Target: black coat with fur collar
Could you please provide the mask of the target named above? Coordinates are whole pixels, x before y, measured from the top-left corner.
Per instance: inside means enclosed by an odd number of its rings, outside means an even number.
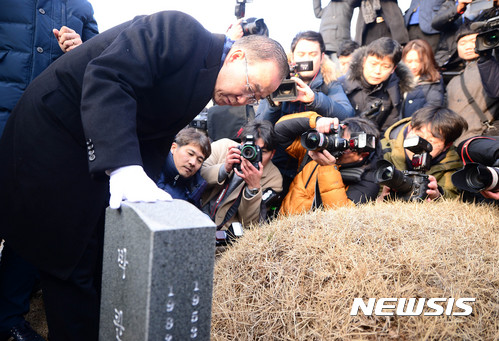
[[[367,52],[367,47],[362,47],[354,52],[348,74],[339,79],[343,87],[345,92],[356,112],[356,116],[360,116],[372,107],[370,106],[380,98],[382,102],[379,111],[368,117],[375,121],[382,133],[393,124],[402,118],[401,113],[401,107],[403,100],[403,94],[413,88],[414,84],[413,75],[406,65],[401,62],[398,64],[395,70],[386,81],[376,86],[369,88],[365,85],[367,81],[363,81],[363,62]]]

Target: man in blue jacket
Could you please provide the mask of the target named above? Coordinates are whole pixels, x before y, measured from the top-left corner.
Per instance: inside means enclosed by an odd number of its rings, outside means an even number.
[[[68,51],[75,49],[83,42],[98,34],[97,24],[94,18],[91,4],[86,0],[65,1],[59,0],[2,0],[0,6],[0,137],[11,112],[29,83],[59,57]],[[43,339],[25,321],[24,316],[29,310],[29,298],[38,276],[37,269],[17,255],[6,243],[2,253],[2,259],[0,263],[0,341],[11,336],[15,341],[26,340],[38,341]],[[0,234],[0,240],[4,237]]]
[[[175,199],[179,199],[187,201],[201,209],[201,196],[208,183],[200,175],[200,170],[203,163],[211,154],[211,144],[209,139],[204,133],[199,131],[194,128],[189,127],[181,130],[175,138],[157,183],[158,187],[164,190],[168,193]]]
[[[165,11],[146,16],[141,16],[103,32],[57,60],[30,84],[9,118],[0,143],[0,232],[15,251],[39,268],[51,340],[97,340],[98,333],[104,218],[105,207],[119,208],[122,200],[146,201],[169,200],[170,196],[155,185],[175,135],[193,119],[212,98],[219,105],[243,105],[256,102],[276,90],[288,71],[285,52],[278,43],[266,37],[253,35],[241,38],[231,45],[224,36],[210,33],[191,17],[181,12]]]

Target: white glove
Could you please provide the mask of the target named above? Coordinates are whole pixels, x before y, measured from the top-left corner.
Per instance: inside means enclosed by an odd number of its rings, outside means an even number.
[[[134,202],[146,202],[167,201],[171,201],[172,199],[171,195],[156,186],[153,180],[148,177],[141,166],[135,165],[118,168],[110,173],[110,197],[109,206],[113,209],[119,209],[122,200],[128,200]]]

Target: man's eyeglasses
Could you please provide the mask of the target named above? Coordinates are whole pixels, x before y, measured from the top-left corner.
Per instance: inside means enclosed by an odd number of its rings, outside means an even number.
[[[245,58],[246,74],[246,87],[249,94],[244,94],[244,95],[247,99],[247,104],[256,104],[260,101],[256,99],[256,96],[249,83],[248,72],[248,65],[247,60],[245,55],[244,60]]]

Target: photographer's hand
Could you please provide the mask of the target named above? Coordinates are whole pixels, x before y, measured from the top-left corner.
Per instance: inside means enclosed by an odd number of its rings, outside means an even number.
[[[438,188],[438,184],[436,179],[433,175],[429,175],[429,181],[428,188],[427,192],[426,192],[428,196],[427,200],[430,201],[437,199],[441,195],[439,190]]]
[[[471,3],[473,1],[471,0],[458,0],[458,5],[457,3],[456,9],[457,13],[462,14],[466,11],[467,5]]]
[[[309,104],[313,102],[315,98],[315,94],[313,90],[301,79],[297,77],[291,77],[291,79],[295,81],[297,89],[297,97],[293,102],[299,101],[306,104]]]
[[[310,151],[308,152],[309,156],[321,166],[327,166],[336,164],[336,158],[330,154],[330,152],[326,150],[321,150],[323,151]]]
[[[316,124],[316,129],[318,132],[326,134],[331,133],[331,126],[335,127],[334,128],[334,129],[338,129],[339,123],[339,119],[335,117],[336,118],[326,117],[321,117],[317,119]]]
[[[259,162],[259,169],[256,168],[252,163],[247,160],[243,158],[241,161],[241,168],[242,172],[239,172],[235,167],[234,169],[235,173],[243,179],[248,187],[252,189],[261,187],[260,183],[263,172],[263,166],[261,162]]]
[[[230,174],[233,169],[235,165],[241,162],[241,154],[240,150],[236,147],[229,147],[225,160],[225,164],[224,164],[227,174]]]
[[[234,41],[242,37],[243,37],[244,33],[241,25],[242,19],[239,19],[238,21],[233,24],[230,25],[227,30],[225,35],[230,39]]]
[[[497,200],[499,200],[499,192],[494,192],[485,190],[480,192],[482,195],[483,196],[486,198]]]

